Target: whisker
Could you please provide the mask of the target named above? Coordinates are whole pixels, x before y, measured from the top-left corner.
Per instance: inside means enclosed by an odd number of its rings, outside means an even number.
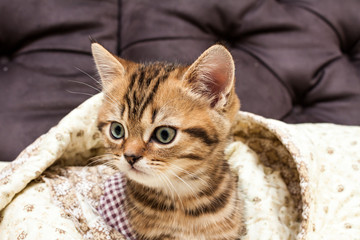
[[[179,195],[171,181],[164,173],[160,172],[160,173],[164,178],[170,185],[171,187],[178,197],[179,201],[181,205],[182,209],[185,209],[181,198],[180,195]]]
[[[79,81],[71,80],[69,80],[67,81],[71,82],[84,85],[92,89],[93,89],[98,92],[101,92],[101,89],[99,89],[87,83]]]
[[[105,153],[105,154],[93,157],[89,160],[92,161],[87,165],[94,165],[101,164],[109,167],[114,169],[115,170],[120,170],[118,166],[118,163],[119,157],[110,153]]]
[[[208,182],[203,179],[197,175],[186,170],[185,169],[178,166],[170,162],[167,163],[169,164],[173,167],[181,171],[182,172],[187,174],[192,177],[200,180],[204,185],[204,186],[208,185]]]
[[[81,69],[77,67],[74,67],[81,72],[86,75],[91,79],[95,81],[95,82],[101,86],[101,82],[99,81],[88,73]]]
[[[92,97],[93,95],[93,94],[81,92],[72,91],[70,90],[65,90],[68,92],[73,94],[77,94],[84,95]]]
[[[87,76],[91,79],[95,81],[100,87],[101,85],[103,89],[106,90],[104,85],[103,87],[101,83],[101,82],[92,76],[88,73],[77,67],[74,67],[78,70]],[[103,95],[110,100],[112,101],[110,103],[116,104],[120,105],[118,101],[107,91],[106,91],[107,93]],[[95,87],[89,84],[81,82],[71,80],[73,82],[85,85],[91,88],[97,90],[95,91],[101,92],[101,89]]]
[[[166,180],[167,179],[164,179],[163,173],[160,172],[160,174],[156,176],[158,177],[162,180],[161,181],[165,183],[167,188],[171,189],[171,185],[170,187],[168,183]],[[175,199],[173,191],[171,190],[170,192],[172,196],[171,196],[173,201],[175,201]]]
[[[70,90],[65,90],[68,92],[74,94],[80,94],[92,97],[93,95],[93,94],[81,92],[78,92]],[[120,104],[117,102],[116,101],[105,94],[104,93],[105,100],[106,100],[111,104]],[[69,80],[69,81],[88,86],[96,90],[96,91],[101,92],[100,90],[95,88],[96,87],[92,87],[92,86],[82,82],[80,82]],[[108,101],[109,100],[111,101]]]
[[[105,161],[110,159],[107,158],[115,158],[114,154],[108,153],[103,153],[105,154],[95,156],[90,158],[89,161],[92,161],[89,164],[100,161]]]
[[[198,195],[199,194],[195,192],[193,188],[180,177],[177,174],[170,170],[173,174],[176,177],[184,183],[193,193],[193,196],[194,194],[196,200],[199,201],[200,201],[200,199]],[[216,221],[215,217],[212,215],[208,216],[213,219],[212,220],[212,221]]]
[[[200,193],[198,193],[194,190],[192,186],[191,186],[184,180],[180,177],[174,172],[170,169],[169,169],[171,174],[172,174],[181,181],[191,190],[195,197],[195,198],[199,200],[198,195]]]

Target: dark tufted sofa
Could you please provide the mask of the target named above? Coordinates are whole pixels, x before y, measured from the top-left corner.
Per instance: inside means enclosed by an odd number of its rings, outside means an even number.
[[[177,0],[102,0],[26,0],[0,1],[0,161],[11,161],[27,145],[58,122],[61,118],[96,91],[87,85],[98,86],[91,76],[96,76],[90,52],[89,35],[112,52],[133,61],[173,61],[181,63],[191,63],[204,50],[214,43],[224,43],[233,54],[236,64],[237,91],[242,103],[242,110],[291,123],[316,122],[327,122],[360,126],[360,0],[354,0],[240,0]]]

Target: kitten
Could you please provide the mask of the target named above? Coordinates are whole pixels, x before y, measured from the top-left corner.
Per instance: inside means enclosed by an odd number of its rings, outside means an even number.
[[[130,223],[136,233],[137,239],[220,239],[238,239],[244,227],[242,216],[242,204],[237,192],[237,179],[230,170],[229,166],[224,157],[224,150],[230,139],[230,129],[240,105],[234,89],[234,62],[229,52],[222,45],[215,45],[206,50],[191,66],[182,66],[166,63],[138,64],[114,56],[97,43],[92,43],[93,56],[103,85],[104,100],[98,116],[98,126],[102,132],[105,144],[116,165],[126,176],[126,207]]]

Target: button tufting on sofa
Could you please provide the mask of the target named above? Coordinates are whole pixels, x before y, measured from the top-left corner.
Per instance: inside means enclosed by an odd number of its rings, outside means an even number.
[[[122,1],[121,53],[124,57],[137,61],[166,60],[190,63],[207,47],[217,42],[225,44],[233,54],[236,65],[237,91],[242,103],[242,110],[259,114],[263,116],[283,120],[291,123],[310,122],[332,122],[342,124],[360,124],[360,82],[359,51],[360,27],[360,17],[358,13],[360,2],[356,0],[341,2],[336,0],[302,1],[293,0],[269,1],[248,0],[244,1],[196,1],[185,0],[175,5],[173,1],[164,2],[156,0],[150,4],[144,0]]]
[[[49,0],[39,4],[38,0],[19,1],[0,1],[0,80],[2,84],[0,91],[0,160],[11,160],[26,146],[56,123],[67,113],[94,92],[86,86],[71,81],[79,81],[87,84],[96,85],[85,73],[96,77],[90,51],[89,35],[112,52],[130,60],[139,61],[168,61],[188,64],[195,60],[203,51],[213,44],[222,43],[228,47],[234,58],[236,66],[236,90],[241,100],[242,110],[292,123],[313,122],[331,122],[341,124],[360,125],[360,27],[360,0],[268,0],[264,1],[254,0],[184,0],[180,1],[146,0],[115,0],[103,1],[87,0],[63,1]],[[82,92],[86,95],[73,94],[68,92]]]
[[[20,151],[42,134],[46,132],[64,116],[96,91],[83,84],[89,84],[93,86],[97,86],[96,82],[84,73],[95,76],[95,70],[91,56],[89,36],[99,41],[111,51],[116,53],[118,25],[118,0],[111,0],[102,2],[90,0],[61,1],[51,0],[46,1],[30,0],[25,2],[18,0],[0,2],[0,96],[0,161],[11,161],[18,155]]]

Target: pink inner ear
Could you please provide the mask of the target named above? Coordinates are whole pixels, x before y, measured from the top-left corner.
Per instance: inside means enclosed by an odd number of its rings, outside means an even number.
[[[223,93],[227,95],[233,81],[234,65],[233,60],[229,52],[223,47],[219,45],[214,45],[214,46],[205,51],[195,62],[188,70],[185,76],[192,85],[193,90],[206,96],[212,99],[212,106],[214,106],[219,100]]]
[[[214,97],[213,98],[211,103],[211,107],[215,107],[216,104],[219,100],[219,95],[224,89],[226,85],[227,79],[225,76],[226,74],[221,73],[219,69],[218,70],[213,72],[212,75],[213,80],[214,78],[214,82],[212,82],[208,88],[211,92],[210,94]]]
[[[229,79],[228,73],[224,72],[227,70],[225,69],[223,69],[220,67],[216,69],[211,73],[211,76],[213,80],[213,82],[209,84],[211,86],[207,86],[210,88],[212,94],[218,95],[220,92],[224,91],[225,87],[228,85]]]

